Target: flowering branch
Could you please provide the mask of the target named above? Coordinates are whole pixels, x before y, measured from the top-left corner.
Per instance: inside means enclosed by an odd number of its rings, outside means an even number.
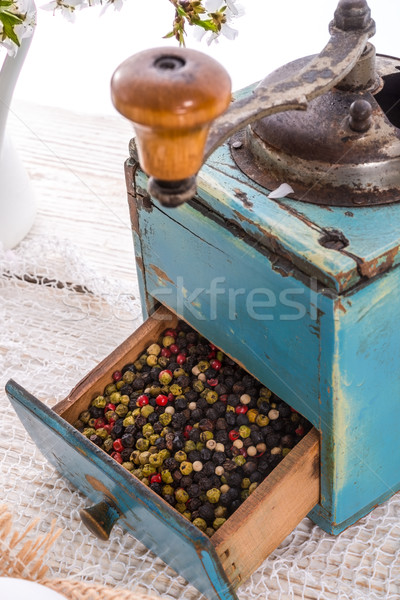
[[[193,27],[197,38],[201,38],[208,33],[208,44],[217,39],[221,34],[233,40],[238,32],[229,25],[237,17],[241,15],[241,10],[237,4],[237,0],[168,0],[176,8],[171,31],[163,37],[168,38],[176,38],[180,45],[185,45],[186,27]],[[36,13],[33,0],[0,0],[0,45],[5,46],[10,54],[14,54],[19,46],[22,38],[32,35],[36,22]],[[54,12],[59,11],[69,20],[73,20],[77,10],[100,4],[113,7],[118,10],[122,8],[123,0],[52,0],[40,8]]]

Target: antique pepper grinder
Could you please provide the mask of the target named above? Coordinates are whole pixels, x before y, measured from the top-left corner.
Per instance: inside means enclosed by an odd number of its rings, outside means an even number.
[[[330,27],[331,39],[319,55],[299,59],[274,72],[256,86],[243,90],[231,104],[229,77],[218,63],[198,52],[173,48],[148,50],[130,58],[116,70],[111,87],[116,108],[134,123],[136,136],[125,168],[144,314],[151,314],[160,301],[174,311],[313,423],[321,434],[320,501],[309,516],[328,532],[337,534],[400,489],[400,337],[397,327],[400,317],[399,287],[400,167],[400,59],[377,55],[368,40],[376,29],[365,0],[340,0]],[[285,182],[295,190],[291,198],[271,199],[268,192]]]

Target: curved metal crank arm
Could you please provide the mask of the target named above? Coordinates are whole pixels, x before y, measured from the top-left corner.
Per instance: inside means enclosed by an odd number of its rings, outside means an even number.
[[[212,124],[206,143],[204,155],[204,162],[227,139],[250,123],[275,113],[290,110],[306,110],[308,102],[331,89],[341,81],[352,69],[362,54],[369,38],[375,34],[375,22],[369,18],[368,23],[364,28],[348,31],[338,28],[333,20],[330,27],[331,36],[327,44],[318,56],[313,57],[297,75],[278,82],[272,85],[263,85],[263,82],[255,89],[251,97],[236,101],[218,118]]]

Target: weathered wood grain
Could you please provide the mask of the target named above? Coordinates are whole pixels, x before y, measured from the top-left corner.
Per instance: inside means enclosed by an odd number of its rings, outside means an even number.
[[[319,434],[314,428],[302,440],[255,490],[249,497],[211,538],[225,571],[236,588],[250,576],[265,559],[285,538],[319,501],[320,482],[319,461]]]

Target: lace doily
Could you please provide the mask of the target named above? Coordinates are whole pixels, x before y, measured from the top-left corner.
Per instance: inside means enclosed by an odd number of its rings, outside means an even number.
[[[12,251],[0,252],[0,432],[0,477],[1,501],[13,509],[16,525],[22,530],[33,517],[39,517],[43,534],[50,530],[53,519],[64,532],[54,543],[47,562],[53,577],[72,578],[149,593],[161,594],[167,598],[185,600],[200,597],[199,593],[140,543],[116,525],[108,542],[98,542],[81,524],[78,512],[88,501],[56,472],[38,451],[10,406],[4,391],[5,382],[12,377],[49,406],[61,400],[80,379],[129,335],[141,322],[140,300],[136,285],[99,277],[80,261],[77,251],[69,243],[50,239],[31,239]],[[335,538],[327,534],[306,518],[238,591],[239,599],[264,600],[330,599],[351,600],[398,600],[400,596],[400,493]]]

